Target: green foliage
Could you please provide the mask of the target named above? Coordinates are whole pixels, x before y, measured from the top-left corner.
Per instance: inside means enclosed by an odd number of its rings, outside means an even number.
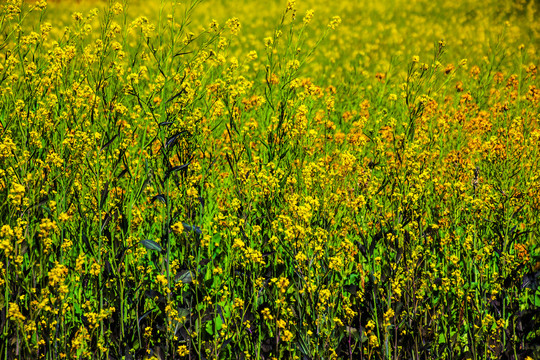
[[[161,3],[159,13],[146,16],[136,3],[111,3],[99,9],[69,14],[60,5],[28,4],[11,0],[0,8],[0,203],[0,354],[1,358],[88,359],[249,359],[291,358],[310,359],[537,358],[540,321],[540,255],[538,219],[540,215],[539,139],[538,26],[524,20],[535,14],[535,4],[469,4],[465,14],[459,4],[402,1],[404,15],[389,13],[389,3],[363,4],[362,10],[382,22],[355,26],[356,1],[320,5],[322,16],[307,9],[303,17],[295,1],[270,5],[260,14],[254,2],[240,2],[253,24],[236,19],[208,20],[210,9],[229,6],[223,2]],[[435,36],[444,31],[425,21],[432,16],[443,28],[459,20],[464,29],[496,29],[493,34],[448,33],[448,42]],[[396,29],[407,26],[412,18],[415,32],[404,39]],[[344,11],[343,20],[329,11]],[[482,17],[488,9],[496,18]]]

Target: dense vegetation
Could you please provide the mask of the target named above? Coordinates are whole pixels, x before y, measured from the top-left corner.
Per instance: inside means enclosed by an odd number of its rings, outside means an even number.
[[[8,359],[540,359],[540,170],[540,86],[538,78],[540,31],[535,1],[304,1],[208,1],[99,3],[8,0],[0,6],[0,357]]]

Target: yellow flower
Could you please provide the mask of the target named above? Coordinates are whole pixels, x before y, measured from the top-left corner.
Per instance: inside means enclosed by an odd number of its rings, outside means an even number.
[[[123,12],[123,7],[121,3],[116,2],[112,7],[111,9],[115,15],[118,15]]]
[[[250,51],[247,56],[249,60],[251,60],[252,61],[257,59],[258,57],[257,52],[255,51]]]
[[[394,317],[395,313],[393,309],[391,308],[389,308],[384,315],[384,325],[385,327],[390,326],[392,318]]]
[[[55,267],[51,270],[49,272],[49,281],[51,286],[54,286],[63,282],[65,278],[68,273],[68,268],[64,265],[61,264],[57,262],[55,262]]]
[[[179,235],[179,234],[183,233],[184,229],[182,222],[177,222],[171,226],[171,228],[175,234]]]
[[[261,311],[261,312],[263,316],[264,320],[273,320],[273,316],[270,313],[270,309],[268,308],[266,308]]]
[[[184,357],[182,356],[187,356],[189,353],[189,351],[186,345],[180,345],[177,349],[179,356]]]
[[[15,143],[13,141],[9,135],[9,131],[4,137],[3,141],[0,144],[0,159],[10,157],[12,153],[14,153],[17,148]]]
[[[334,16],[328,25],[329,28],[333,30],[337,28],[341,23],[341,18],[338,16]]]
[[[378,347],[379,346],[379,342],[377,336],[373,334],[369,336],[369,345],[374,347]]]
[[[158,274],[156,277],[156,281],[164,287],[167,286],[168,282],[166,276],[162,274]]]
[[[239,19],[235,17],[228,20],[227,19],[226,25],[230,30],[233,35],[237,35],[239,30],[241,27],[241,25]]]
[[[17,206],[20,205],[22,199],[25,193],[25,188],[23,185],[16,183],[15,182],[9,192],[8,199],[9,200],[11,200],[12,204]]]
[[[234,238],[233,249],[236,248],[243,249],[246,244],[240,238],[236,238],[235,240]]]
[[[209,26],[210,30],[215,31],[213,32],[217,32],[219,29],[219,23],[214,19],[210,22]]]
[[[101,271],[101,267],[98,263],[94,262],[91,267],[90,271],[90,275],[91,274],[95,276],[98,276]]]
[[[236,308],[243,309],[244,305],[244,300],[240,298],[235,298],[234,301],[233,307]]]
[[[282,334],[281,339],[286,342],[290,342],[293,338],[293,336],[292,332],[288,330],[284,330]]]
[[[4,225],[0,230],[0,236],[2,239],[0,242],[0,250],[4,251],[6,257],[10,257],[9,256],[13,250],[13,246],[11,240],[14,235],[13,231],[9,225]]]
[[[288,0],[287,5],[286,11],[294,11],[296,7],[296,0]]]
[[[10,302],[9,304],[8,311],[8,318],[11,320],[23,322],[27,319],[26,318],[20,311],[18,304]]]
[[[273,38],[271,37],[267,37],[265,38],[264,39],[264,43],[266,48],[268,49],[272,47],[273,43]]]
[[[314,14],[315,11],[312,9],[308,10],[307,9],[306,15],[304,17],[303,21],[304,25],[307,25],[312,21]]]
[[[70,217],[66,212],[62,212],[58,217],[59,221],[64,222],[68,221],[70,218]]]

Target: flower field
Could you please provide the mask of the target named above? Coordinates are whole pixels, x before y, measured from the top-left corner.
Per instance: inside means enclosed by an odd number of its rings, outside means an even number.
[[[265,359],[540,359],[540,45],[540,2],[535,0],[435,1],[207,0],[49,1],[6,0],[0,8],[0,359]]]

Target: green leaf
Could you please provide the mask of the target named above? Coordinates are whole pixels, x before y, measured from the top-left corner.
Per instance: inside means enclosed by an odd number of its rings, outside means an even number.
[[[152,240],[146,239],[147,240],[142,240],[141,243],[145,248],[149,250],[153,250],[161,252],[163,251],[162,247],[159,244]]]
[[[231,305],[228,303],[223,303],[222,301],[223,306],[216,304],[216,309],[214,313],[215,316],[212,321],[206,322],[206,330],[210,335],[214,335],[214,328],[219,332],[222,328],[226,320],[230,318],[231,314]]]
[[[76,303],[74,303],[73,306],[74,312],[79,316],[80,316],[84,313],[83,312],[80,306]]]
[[[184,232],[185,230],[188,234],[191,231],[195,232],[197,235],[201,235],[202,233],[202,231],[200,227],[192,225],[186,223],[182,223],[182,224],[184,228]]]
[[[442,333],[440,333],[439,336],[438,343],[440,344],[444,344],[446,343],[446,339],[444,334]]]
[[[344,336],[350,336],[354,338],[358,341],[362,340],[361,339],[360,335],[357,329],[353,327],[347,326],[343,327]]]
[[[540,290],[536,290],[534,299],[534,303],[536,307],[540,307]]]
[[[185,324],[190,315],[190,310],[186,308],[179,308],[178,311],[178,317],[182,319],[182,318],[184,319],[180,322],[182,326],[184,324]]]
[[[193,282],[193,278],[190,270],[182,270],[175,276],[175,280],[176,282],[180,282],[180,281],[185,284],[187,283],[191,283]]]

